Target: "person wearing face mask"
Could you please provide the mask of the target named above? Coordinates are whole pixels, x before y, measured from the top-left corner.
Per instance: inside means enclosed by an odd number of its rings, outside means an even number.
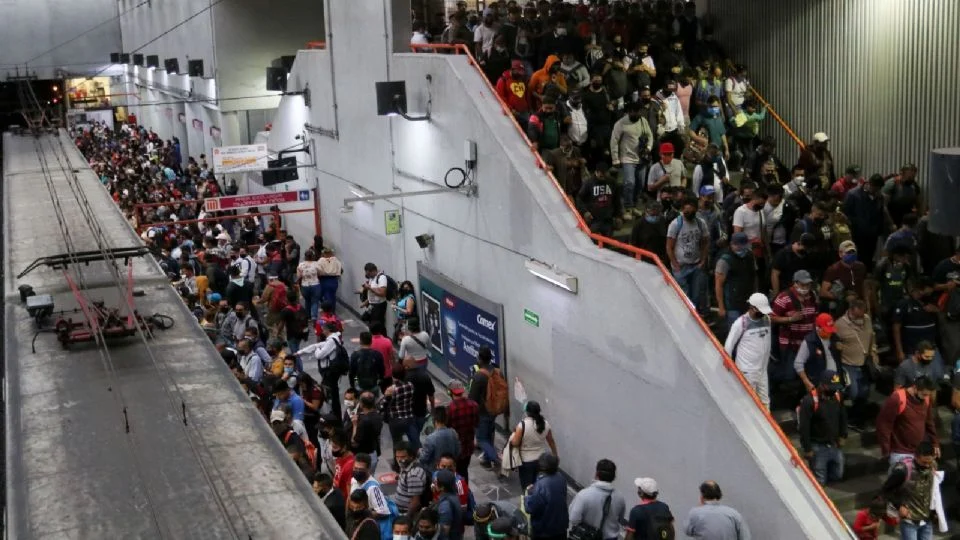
[[[815,388],[814,381],[820,381],[823,371],[833,371],[839,373],[844,389],[847,385],[846,374],[840,369],[840,351],[837,346],[837,342],[833,337],[836,331],[833,317],[828,313],[821,313],[816,316],[815,323],[815,330],[809,333],[800,344],[794,363],[794,367],[808,392],[812,392]]]
[[[500,26],[496,22],[496,15],[493,9],[487,7],[483,12],[483,16],[482,23],[475,28],[474,33],[474,54],[476,58],[483,58],[494,47],[495,39]],[[504,52],[507,51],[504,44]]]
[[[388,519],[394,514],[391,507],[396,505],[384,495],[380,483],[373,475],[375,471],[372,465],[371,456],[363,453],[356,453],[350,488],[351,492],[361,490],[366,492],[371,517],[378,521],[382,533],[385,533],[384,540],[389,540],[392,530],[392,521]]]
[[[789,248],[782,249],[776,253],[773,259],[771,274],[771,287],[775,295],[790,287],[791,283],[789,279],[799,270],[810,272],[812,268],[812,264],[808,255],[808,251],[815,241],[815,237],[809,233],[802,233],[798,239],[790,244]]]
[[[665,210],[669,210],[662,194],[665,188],[682,188],[686,186],[687,180],[685,166],[681,159],[675,159],[674,154],[675,146],[669,142],[664,142],[659,145],[659,161],[650,166],[647,175],[647,192],[659,194],[658,198],[664,205]]]
[[[505,70],[510,69],[512,61],[504,36],[498,34],[494,37],[492,47],[483,51],[482,56],[478,57],[481,67],[488,80],[491,84],[495,84],[500,76]],[[478,29],[483,28],[483,24]]]
[[[877,437],[882,457],[886,459],[892,469],[899,463],[910,458],[920,445],[927,441],[932,442],[934,456],[939,458],[940,452],[935,415],[936,403],[933,398],[937,387],[937,382],[927,376],[919,376],[909,386],[895,390],[884,402],[878,415],[876,423]]]
[[[346,528],[344,533],[352,540],[383,540],[382,532],[374,514],[370,507],[368,492],[358,489],[350,493],[347,503]],[[392,534],[392,526],[389,533]]]
[[[345,529],[346,505],[346,501],[342,493],[337,489],[333,489],[333,479],[329,474],[325,473],[317,472],[314,476],[312,485],[314,493],[320,498],[342,529]]]
[[[560,146],[556,149],[541,153],[544,161],[551,169],[558,182],[567,194],[574,197],[578,194],[584,179],[589,174],[585,169],[586,161],[582,156],[581,150],[576,147],[568,134],[563,134],[560,138]],[[576,122],[572,122],[568,132],[573,131]],[[579,111],[582,119],[583,112]],[[582,132],[585,138],[586,132]]]
[[[526,75],[522,62],[518,60],[512,60],[510,69],[503,72],[496,84],[496,90],[498,95],[508,106],[521,127],[526,127],[530,112],[530,98]]]
[[[584,148],[593,162],[609,153],[609,143],[613,112],[615,107],[603,83],[604,76],[595,69],[591,76],[590,84],[582,93],[583,110],[587,121],[588,133],[588,143]]]
[[[870,178],[868,182],[849,191],[843,201],[843,214],[848,218],[853,240],[859,248],[861,260],[865,263],[867,267],[872,268],[879,236],[895,231],[895,227],[887,212],[885,199],[880,192],[884,183],[883,177],[875,173]]]
[[[790,237],[792,241],[796,241],[804,234],[812,234],[814,238],[813,242],[808,248],[808,255],[811,259],[811,275],[820,278],[828,266],[837,260],[837,252],[834,248],[832,227],[828,223],[827,217],[831,212],[830,205],[825,201],[817,201],[817,203],[810,206],[808,212],[794,224]],[[796,202],[796,194],[790,198],[790,202]],[[806,201],[805,195],[800,196]]]
[[[819,302],[812,289],[813,281],[809,272],[805,270],[797,270],[791,278],[792,286],[776,295],[772,304],[771,321],[778,326],[778,352],[777,361],[770,368],[771,385],[783,386],[783,394],[794,393],[793,383],[799,379],[794,367],[794,361],[801,345],[808,334],[813,331]],[[774,390],[773,395],[780,393]],[[795,390],[802,391],[802,387]]]
[[[933,343],[926,341],[918,343],[913,354],[898,365],[894,378],[894,389],[909,387],[918,376],[926,376],[935,381],[944,380],[944,369],[943,364]],[[933,394],[934,403],[936,396],[936,390]]]
[[[637,220],[632,229],[630,239],[630,244],[640,249],[653,253],[662,261],[669,261],[666,249],[667,223],[661,216],[662,204],[657,201],[652,201],[645,207],[643,219]]]
[[[639,102],[630,102],[626,108],[626,114],[614,124],[610,140],[610,153],[614,167],[621,166],[623,178],[622,196],[623,216],[624,222],[633,220],[637,193],[636,187],[639,183],[642,192],[644,187],[642,179],[646,177],[645,165],[648,160],[649,153],[652,148],[654,136],[647,121],[641,113]]]
[[[554,79],[556,84],[564,95],[567,91],[565,78],[560,70],[560,58],[552,54],[546,58],[546,59],[541,69],[533,73],[529,80],[528,86],[531,94],[530,101],[532,108],[539,108],[545,96],[545,87]]]
[[[699,112],[689,125],[687,133],[691,139],[704,148],[709,144],[716,145],[722,152],[723,158],[728,161],[730,156],[725,124],[722,114],[719,97],[709,97],[707,107]]]
[[[902,539],[929,539],[933,537],[934,521],[938,523],[940,531],[946,531],[947,524],[942,502],[939,485],[942,480],[942,473],[937,471],[937,464],[936,460],[939,455],[937,448],[929,442],[925,441],[917,445],[915,452],[893,467],[881,490],[884,499],[894,506],[900,519],[899,529]]]
[[[566,51],[561,58],[560,69],[564,76],[570,92],[586,88],[590,83],[590,75],[586,67],[576,59],[576,55],[570,51]]]
[[[743,65],[737,65],[733,74],[725,80],[725,93],[727,101],[728,112],[728,116],[733,116],[738,112],[742,110],[746,97],[749,92],[750,84],[747,78],[747,68]]]
[[[666,248],[674,277],[689,300],[701,315],[706,315],[708,310],[706,289],[707,283],[706,265],[708,261],[708,253],[710,236],[705,223],[696,216],[698,201],[692,198],[683,200],[680,206],[681,215],[670,222],[667,232]]]
[[[867,423],[866,407],[869,400],[871,375],[878,372],[879,359],[877,349],[876,338],[871,318],[867,313],[867,303],[860,299],[852,299],[846,313],[836,321],[836,335],[837,347],[841,353],[841,363],[849,384],[846,395],[853,402],[848,414],[851,426],[862,430]]]
[[[607,236],[612,236],[614,230],[619,227],[622,204],[617,188],[612,182],[609,176],[606,163],[600,162],[596,165],[594,174],[581,188],[576,200],[579,209],[585,221],[595,233]]]
[[[586,142],[589,131],[588,125],[585,113],[582,107],[582,95],[581,90],[572,88],[564,105],[564,115],[570,118],[566,132],[566,134],[571,140],[571,142],[579,146]]]
[[[545,96],[538,112],[530,116],[527,129],[527,134],[535,150],[542,151],[552,150],[558,147],[560,137],[563,132],[563,127],[570,123],[570,118],[557,108],[557,97],[549,94]]]
[[[654,59],[649,53],[649,44],[646,39],[642,39],[636,43],[635,52],[630,55],[631,61],[631,65],[629,69],[629,73],[633,87],[639,89],[651,87],[657,74]]]
[[[694,193],[699,193],[703,186],[709,186],[713,189],[713,193],[720,193],[722,198],[725,189],[731,188],[729,184],[729,177],[726,163],[720,152],[720,147],[712,143],[707,145],[703,158],[695,167],[693,173],[691,180],[691,187]]]
[[[886,198],[888,212],[896,226],[901,226],[903,217],[910,213],[918,214],[920,209],[921,191],[916,181],[918,169],[913,163],[907,163],[901,167],[899,175],[888,175],[882,192]]]
[[[819,180],[821,184],[832,185],[836,180],[836,176],[834,168],[834,160],[832,154],[828,148],[829,136],[823,132],[818,132],[813,135],[813,140],[804,147],[798,159],[797,166],[803,168],[805,178],[814,178]]]
[[[848,435],[846,413],[843,405],[841,377],[837,372],[829,369],[822,372],[818,381],[818,386],[802,399],[797,409],[798,427],[800,434],[800,446],[804,456],[808,461],[811,469],[820,485],[839,481],[843,478],[844,468],[844,456],[841,449]]]
[[[683,156],[686,143],[683,136],[686,132],[686,120],[683,113],[682,106],[676,94],[677,82],[672,78],[667,80],[662,90],[657,93],[657,98],[661,105],[664,119],[658,134],[661,142],[668,142],[672,144],[678,156]]]
[[[768,366],[772,345],[772,326],[770,318],[772,310],[766,297],[760,293],[754,293],[747,299],[748,311],[730,323],[730,330],[725,342],[725,349],[729,355],[733,357],[738,368],[756,393],[761,402],[769,409],[770,404],[769,391]]]
[[[757,290],[757,265],[750,248],[749,241],[745,233],[739,232],[731,236],[729,249],[721,253],[716,263],[714,289],[716,295],[718,308],[718,316],[723,319],[727,328],[731,328],[734,324],[748,308],[752,292]]]
[[[437,511],[431,507],[426,507],[417,517],[417,533],[414,537],[414,540],[439,540],[438,534],[439,518]]]
[[[867,268],[865,264],[858,260],[858,252],[857,245],[850,241],[846,241],[840,244],[839,252],[841,260],[828,267],[824,273],[819,291],[821,299],[827,303],[831,312],[837,314],[842,313],[847,309],[846,301],[850,294],[862,299],[867,297],[865,282],[867,274]]]

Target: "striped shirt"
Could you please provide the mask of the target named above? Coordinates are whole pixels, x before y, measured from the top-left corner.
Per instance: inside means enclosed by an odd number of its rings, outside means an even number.
[[[394,500],[398,507],[401,513],[407,513],[410,507],[410,503],[413,497],[422,495],[428,483],[428,476],[426,471],[421,465],[414,463],[405,470],[401,470],[398,476],[396,492],[394,496]],[[429,501],[420,500],[421,506],[425,506]]]
[[[387,503],[387,499],[383,493],[379,482],[375,478],[370,478],[361,485],[355,478],[352,478],[350,488],[351,492],[361,489],[367,492],[369,508],[374,514],[378,514],[385,517],[391,513]]]
[[[804,317],[801,321],[784,324],[780,326],[778,340],[780,347],[789,349],[798,350],[805,337],[814,330],[814,323],[817,312],[817,299],[812,293],[802,298],[796,292],[795,288],[791,287],[777,295],[771,307],[774,315],[778,317],[785,317],[791,312],[801,311]]]

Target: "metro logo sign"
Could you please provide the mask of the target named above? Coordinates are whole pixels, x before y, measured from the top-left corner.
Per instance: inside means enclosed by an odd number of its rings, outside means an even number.
[[[312,202],[312,192],[308,190],[273,192],[269,193],[208,198],[204,200],[204,208],[206,212],[234,210],[263,206],[271,206],[284,203],[305,202]]]

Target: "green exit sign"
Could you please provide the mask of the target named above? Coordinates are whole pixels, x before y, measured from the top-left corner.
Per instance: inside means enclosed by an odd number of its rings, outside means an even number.
[[[533,311],[528,309],[524,309],[524,321],[532,326],[536,327],[540,327],[540,315]]]

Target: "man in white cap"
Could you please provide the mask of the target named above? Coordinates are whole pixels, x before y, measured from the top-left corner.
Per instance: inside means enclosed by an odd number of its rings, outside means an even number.
[[[627,520],[625,540],[659,540],[663,538],[671,538],[675,537],[674,518],[668,505],[658,500],[658,489],[657,482],[652,478],[644,477],[633,480],[641,502],[631,509]]]
[[[813,135],[813,139],[804,149],[801,153],[798,159],[798,166],[802,167],[805,172],[804,176],[809,179],[812,178],[819,178],[822,186],[827,187],[832,186],[837,180],[834,167],[834,160],[832,155],[828,148],[829,136],[823,132],[818,132]]]
[[[738,368],[753,388],[762,403],[769,409],[770,402],[767,370],[772,346],[772,332],[770,315],[772,311],[767,298],[761,293],[753,293],[748,300],[748,311],[733,322],[725,343],[725,348],[728,354],[733,357]]]

